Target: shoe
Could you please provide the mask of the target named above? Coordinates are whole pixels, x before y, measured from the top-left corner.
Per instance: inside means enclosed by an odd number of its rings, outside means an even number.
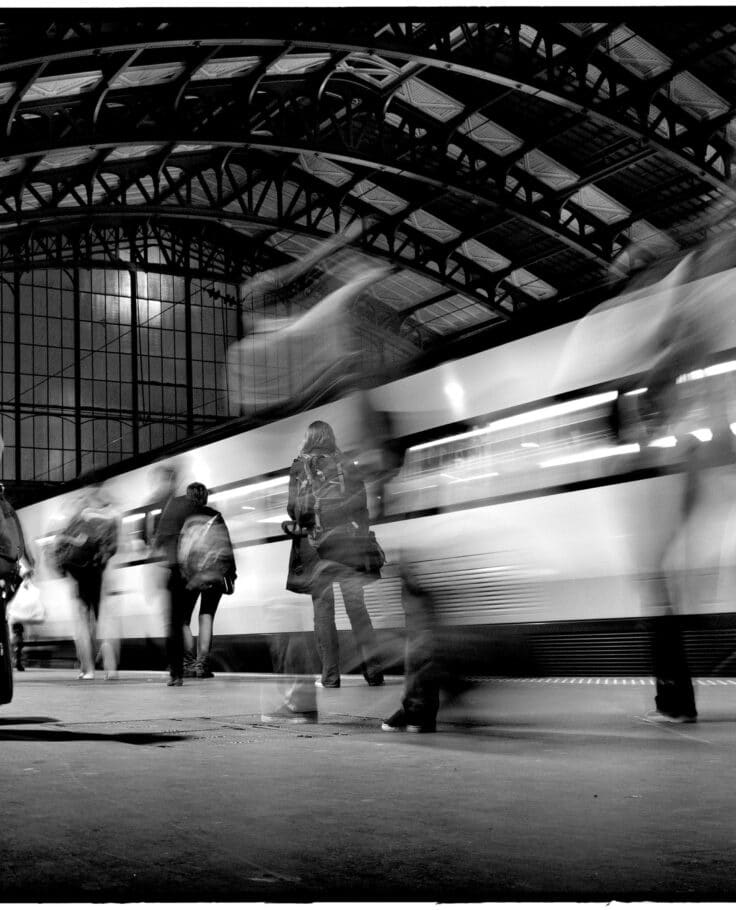
[[[674,724],[697,723],[697,715],[689,715],[685,714],[681,715],[672,715],[656,710],[654,710],[647,713],[644,717],[648,720],[652,720],[664,723]]]
[[[436,722],[432,721],[427,723],[419,724],[407,724],[406,728],[406,732],[410,734],[432,733],[436,733]]]
[[[78,674],[77,679],[80,680],[89,680],[94,679],[94,672],[83,673],[83,672]]]
[[[288,702],[283,704],[273,711],[261,715],[261,721],[265,723],[288,723],[297,724],[318,723],[318,711],[297,711]]]
[[[15,669],[18,672],[25,672],[25,667],[21,664],[16,664]]]
[[[315,686],[318,688],[340,688],[341,684],[340,681],[333,683],[325,683],[318,679],[315,682]]]
[[[388,732],[405,732],[407,727],[406,715],[403,709],[399,709],[389,718],[383,721],[381,727],[382,730]]]
[[[210,670],[208,664],[203,661],[196,661],[195,667],[194,676],[199,679],[213,678],[215,674]]]
[[[370,687],[377,687],[385,685],[385,681],[383,677],[378,678],[365,680]]]
[[[118,673],[113,671],[109,671],[105,673],[104,679],[107,681],[114,681],[119,679]]]
[[[172,687],[181,687],[183,684],[183,677],[172,677],[167,681],[167,686]]]

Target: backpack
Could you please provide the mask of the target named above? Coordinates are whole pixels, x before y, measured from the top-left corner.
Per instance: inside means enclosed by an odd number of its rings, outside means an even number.
[[[339,456],[334,453],[321,453],[299,455],[304,467],[304,477],[300,482],[297,494],[296,520],[302,528],[306,528],[310,540],[318,547],[325,536],[336,529],[343,528],[349,524],[350,518],[346,506],[347,498],[344,471]]]
[[[188,589],[202,591],[214,588],[221,588],[225,594],[231,594],[234,589],[235,570],[232,547],[225,523],[220,514],[200,514],[191,515],[185,521],[179,534],[177,556],[179,569]]]
[[[102,565],[108,561],[117,549],[117,532],[115,524],[109,517],[90,509],[85,509],[73,519],[65,531],[57,536],[54,555],[57,568],[63,571],[83,570],[97,563]]]

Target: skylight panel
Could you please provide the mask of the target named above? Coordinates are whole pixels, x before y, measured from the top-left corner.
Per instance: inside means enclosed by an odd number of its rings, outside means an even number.
[[[165,64],[131,67],[118,74],[111,83],[111,89],[134,88],[163,84],[172,81],[184,72],[184,62],[174,62]]]
[[[423,233],[442,243],[450,242],[460,236],[460,231],[447,223],[425,211],[421,209],[412,213],[405,221],[406,224],[411,226]]]
[[[662,74],[672,67],[672,61],[653,46],[625,26],[619,26],[602,44],[610,57],[631,72],[643,79],[650,79]]]
[[[519,167],[535,177],[541,182],[553,189],[563,189],[574,184],[578,179],[578,175],[563,166],[539,150],[535,149],[523,156],[519,163]]]
[[[708,119],[720,116],[728,112],[729,105],[723,98],[690,73],[677,73],[668,84],[666,91],[670,99],[700,119]]]
[[[467,258],[490,272],[496,272],[507,268],[510,264],[510,260],[476,240],[470,239],[461,245],[458,252]]]
[[[631,211],[609,196],[593,186],[584,186],[576,193],[569,200],[594,215],[606,224],[611,224],[629,217]]]
[[[416,78],[411,78],[399,86],[395,94],[408,104],[420,110],[443,122],[451,119],[461,113],[465,109],[457,100]]]
[[[507,130],[490,120],[477,114],[473,114],[459,127],[458,132],[501,157],[513,153],[522,146],[522,140]]]
[[[507,284],[518,288],[528,295],[538,300],[548,299],[555,296],[557,292],[556,289],[541,279],[524,269],[518,269],[513,272],[505,279]]]
[[[143,145],[144,144],[134,145],[122,145],[113,150],[107,157],[106,162],[125,160],[129,160],[146,157],[161,151],[162,145],[151,144]]]
[[[23,101],[33,101],[78,95],[92,90],[102,79],[101,70],[70,75],[63,75],[51,77],[43,77],[36,79],[23,96]]]
[[[331,59],[330,53],[317,53],[315,54],[290,54],[280,58],[268,66],[267,72],[272,75],[275,74],[281,75],[288,74],[292,75],[303,74],[311,70],[321,67]]]
[[[8,101],[11,97],[16,89],[16,83],[0,83],[0,103],[4,103]]]
[[[334,186],[340,186],[350,181],[353,177],[352,173],[341,166],[332,160],[324,156],[319,156],[309,153],[305,153],[299,156],[299,165],[303,170],[328,183]]]
[[[235,78],[244,75],[260,63],[261,57],[241,57],[213,60],[205,63],[196,70],[192,77],[192,81],[214,80]]]
[[[395,214],[405,209],[408,204],[405,200],[385,189],[376,185],[368,180],[363,180],[351,190],[351,195],[356,197],[382,211],[389,214]]]
[[[74,148],[68,149],[56,150],[48,153],[34,169],[37,171],[76,166],[85,162],[93,159],[97,153],[94,149],[86,148]]]

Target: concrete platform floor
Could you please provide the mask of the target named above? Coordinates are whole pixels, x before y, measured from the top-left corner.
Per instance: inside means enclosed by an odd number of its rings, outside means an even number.
[[[321,723],[295,726],[261,723],[261,706],[275,703],[277,684],[273,678],[223,674],[206,681],[187,680],[182,688],[166,688],[164,674],[123,672],[119,681],[77,681],[72,670],[31,670],[17,675],[14,701],[0,708],[2,752],[0,901],[357,901],[732,900],[736,897],[736,680],[700,680],[696,686],[701,721],[691,726],[662,726],[642,718],[654,700],[651,679],[487,680],[440,714],[440,730],[432,736],[384,733],[379,722],[399,704],[403,680],[394,677],[384,688],[369,688],[357,677],[344,678],[342,689],[319,691]]]

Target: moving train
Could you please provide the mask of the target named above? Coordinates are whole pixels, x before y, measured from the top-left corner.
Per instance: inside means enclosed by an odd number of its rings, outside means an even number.
[[[642,409],[648,391],[641,384],[654,358],[671,305],[672,288],[667,279],[612,301],[577,321],[370,389],[371,406],[390,417],[405,454],[402,467],[373,499],[376,534],[388,557],[381,579],[365,587],[366,601],[390,668],[401,671],[403,617],[400,566],[406,566],[434,598],[443,647],[469,672],[484,675],[650,675],[647,623],[671,604],[687,618],[686,640],[694,674],[727,675],[736,671],[736,471],[729,444],[716,450],[709,401],[719,400],[735,434],[736,322],[731,316],[735,272],[718,269],[687,284],[698,303],[700,324],[712,327],[715,341],[704,363],[677,378],[687,406],[675,427],[628,439],[616,430],[621,414]],[[360,463],[370,459],[371,442],[364,439],[366,397],[356,393],[170,456],[183,488],[195,479],[210,488],[209,504],[223,513],[235,545],[238,577],[233,595],[222,598],[215,622],[214,670],[268,671],[268,635],[274,631],[312,629],[311,598],[284,590],[290,542],[282,533],[290,465],[310,421],[324,418],[334,427],[339,445]],[[121,668],[165,668],[163,570],[147,547],[145,530],[155,510],[152,465],[121,471],[104,483],[122,518],[122,543],[106,574],[99,634],[122,640]],[[36,576],[45,606],[45,621],[27,632],[28,660],[48,663],[73,654],[73,582],[58,576],[46,556],[78,493],[72,491],[20,509],[20,519],[39,556]],[[681,513],[694,446],[717,453],[702,473],[699,497],[686,522]],[[338,595],[337,618],[346,662],[350,660],[349,624]]]

